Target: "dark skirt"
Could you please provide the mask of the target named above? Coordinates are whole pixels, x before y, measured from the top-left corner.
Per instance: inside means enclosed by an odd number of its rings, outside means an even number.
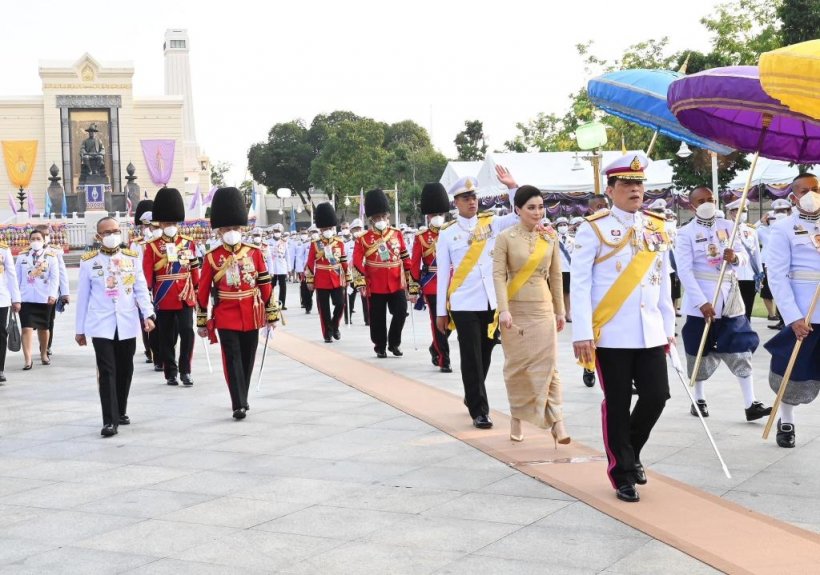
[[[760,283],[760,295],[762,299],[773,300],[773,295],[770,289],[767,274],[766,267],[764,264],[764,272],[763,277]]]
[[[812,324],[813,331],[803,341],[790,377],[790,381],[806,381],[811,380],[820,381],[820,324]],[[772,355],[770,371],[783,377],[797,339],[791,327],[787,325],[763,346]]]
[[[704,357],[711,352],[724,353],[733,353],[754,352],[759,344],[759,337],[753,329],[744,314],[733,318],[721,318],[714,320],[710,329],[706,345],[703,353]],[[699,348],[705,322],[704,318],[689,315],[681,331],[685,350],[688,355],[696,356]]]
[[[49,329],[50,309],[54,306],[44,303],[40,303],[22,302],[19,315],[20,319],[20,328]]]
[[[570,272],[563,271],[562,274],[563,294],[570,294],[570,286],[571,276]]]

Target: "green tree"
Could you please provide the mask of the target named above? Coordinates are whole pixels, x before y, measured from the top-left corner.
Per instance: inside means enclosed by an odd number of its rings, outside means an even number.
[[[820,33],[820,3],[816,0],[783,0],[777,8],[777,16],[782,23],[781,34],[781,43],[785,46],[816,39]]]
[[[210,169],[211,169],[210,178],[211,184],[220,188],[226,186],[225,179],[225,175],[231,168],[231,162],[220,161],[215,164],[211,164]]]
[[[714,11],[714,16],[701,18],[701,22],[712,34],[711,60],[718,66],[745,65],[756,65],[761,53],[781,47],[780,24],[778,13],[782,0],[731,0],[717,6]]]
[[[253,179],[265,185],[270,193],[281,187],[287,187],[294,191],[306,207],[312,203],[310,195],[310,175],[311,163],[315,157],[307,128],[301,120],[293,121],[274,125],[269,132],[267,141],[253,144],[248,153],[248,167]]]
[[[320,114],[314,117],[308,133],[308,139],[312,146],[314,153],[314,157],[320,154],[324,145],[333,129],[341,123],[345,121],[354,122],[361,120],[361,117],[351,111],[335,111],[328,114]]]
[[[483,123],[479,120],[468,121],[465,121],[465,129],[457,134],[454,140],[458,153],[458,160],[466,161],[483,160],[485,156],[487,148],[486,139],[483,130]]]
[[[366,117],[356,120],[343,120],[329,130],[320,152],[311,165],[310,179],[315,186],[335,195],[337,204],[341,196],[358,194],[361,188],[368,189],[381,185],[388,153],[383,146],[385,129],[382,124]]]

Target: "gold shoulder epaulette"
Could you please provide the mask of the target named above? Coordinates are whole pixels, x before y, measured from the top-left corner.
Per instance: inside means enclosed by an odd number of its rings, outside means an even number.
[[[423,231],[419,231],[415,233],[415,236],[418,237],[422,236],[430,230],[425,230]]]
[[[241,245],[255,249],[260,249],[258,246],[252,243],[244,242],[243,241]]]
[[[161,237],[161,236],[159,237],[153,237],[145,242],[146,244],[147,245],[152,243],[160,239]]]
[[[596,212],[591,215],[585,217],[584,219],[590,222],[597,220],[609,215],[610,213],[609,209],[605,209]]]
[[[454,220],[451,220],[442,225],[442,226],[440,229],[440,231],[442,231],[450,227],[456,223],[456,219],[452,219]]]
[[[213,252],[219,248],[222,247],[222,244],[219,244],[215,246],[206,251],[206,254],[209,254]]]
[[[655,218],[655,219],[666,220],[665,216],[651,211],[644,210],[641,212],[645,215]]]
[[[0,249],[8,249],[9,247],[9,245],[5,242],[0,241]]]
[[[93,258],[97,256],[99,252],[99,250],[92,250],[85,253],[81,256],[81,261],[86,261]]]
[[[179,234],[182,239],[189,241],[194,241],[192,237],[183,234]]]
[[[132,257],[139,257],[139,253],[129,248],[124,248],[120,250],[122,254]]]
[[[30,246],[27,247],[19,251],[20,254],[25,254],[29,252],[30,252],[31,249]]]

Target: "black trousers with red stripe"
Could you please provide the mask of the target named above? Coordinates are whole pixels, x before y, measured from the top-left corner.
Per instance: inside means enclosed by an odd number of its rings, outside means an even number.
[[[344,314],[345,298],[344,287],[332,289],[315,289],[322,333],[324,339],[332,336],[333,332],[338,330],[341,318]],[[331,301],[333,306],[333,310],[331,315]]]
[[[670,398],[664,346],[643,349],[623,348],[596,348],[596,361],[599,381],[604,394],[602,406],[602,426],[604,443],[608,461],[607,472],[613,487],[635,483],[635,465],[640,462],[640,454],[664,408],[666,401]],[[638,393],[638,399],[630,414],[633,382]]]
[[[159,351],[164,369],[164,375],[166,379],[175,379],[179,373],[186,374],[191,374],[191,362],[195,340],[193,326],[193,308],[184,304],[181,310],[156,310]],[[177,338],[179,338],[180,347],[179,354],[179,362],[177,363],[175,350]]]
[[[218,329],[219,338],[221,347],[223,364],[223,371],[230,395],[233,411],[242,408],[249,408],[247,397],[253,370],[259,335],[259,330],[243,331],[224,329]]]
[[[429,311],[433,340],[430,349],[431,353],[435,350],[435,355],[438,359],[438,367],[450,367],[450,352],[448,339],[451,332],[448,329],[446,334],[442,334],[436,327],[436,306],[437,296],[432,294],[430,295],[425,294],[424,297]]]

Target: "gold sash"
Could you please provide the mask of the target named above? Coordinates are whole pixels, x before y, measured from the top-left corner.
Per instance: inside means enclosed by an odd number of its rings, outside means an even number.
[[[523,286],[529,279],[545,256],[549,245],[548,241],[539,236],[535,249],[523,266],[510,281],[507,285],[508,300],[511,300],[514,296]]]
[[[481,239],[473,240],[467,252],[452,276],[448,289],[447,296],[447,309],[450,316],[449,329],[455,331],[455,324],[450,313],[450,299],[453,293],[459,289],[477,263],[482,253],[487,241],[487,237],[482,234]],[[498,313],[496,312],[493,323],[488,328],[489,338],[492,338],[498,322]],[[486,224],[488,228],[492,222],[492,216]]]
[[[211,266],[216,272],[213,277],[213,282],[216,283],[222,279],[226,273],[228,268],[238,261],[244,258],[250,250],[247,246],[243,246],[238,250],[226,259],[224,261],[222,266],[218,266],[214,261],[212,253],[208,253],[208,260]]]

